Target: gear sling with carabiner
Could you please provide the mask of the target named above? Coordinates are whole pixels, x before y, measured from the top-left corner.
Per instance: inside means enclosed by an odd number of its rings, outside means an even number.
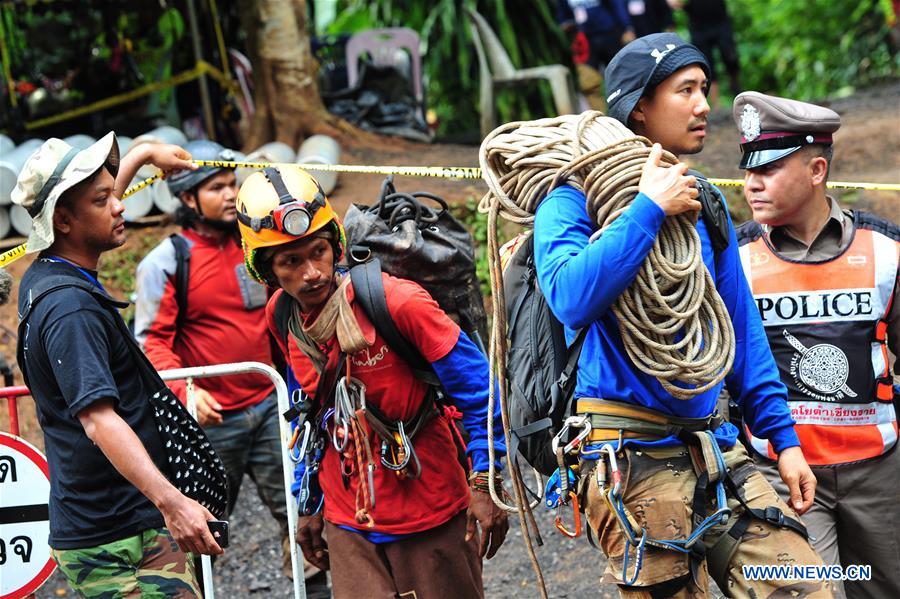
[[[807,539],[807,532],[802,522],[785,515],[776,505],[761,509],[752,508],[747,504],[742,487],[729,470],[713,433],[725,421],[717,413],[705,418],[687,418],[675,417],[641,406],[605,400],[582,398],[577,401],[572,427],[582,426],[588,431],[581,443],[582,472],[581,489],[585,490],[589,484],[597,484],[601,495],[625,536],[626,542],[623,560],[623,580],[627,587],[637,582],[647,546],[690,555],[690,571],[696,581],[704,559],[714,579],[721,580],[751,521],[756,519],[778,527],[791,529]],[[618,461],[626,440],[654,441],[672,436],[678,438],[688,449],[697,478],[691,503],[692,529],[686,537],[675,539],[652,538],[625,504]],[[744,511],[732,526],[707,550],[701,538],[714,526],[726,524],[733,513],[727,502],[729,497],[738,501]],[[715,494],[715,512],[706,514],[711,492]],[[591,530],[588,526],[588,538],[592,545]]]
[[[432,420],[442,414],[447,418],[457,450],[457,457],[464,470],[468,471],[465,442],[455,423],[460,414],[443,402],[443,391],[437,376],[411,343],[400,333],[388,311],[379,262],[375,259],[351,268],[350,275],[357,301],[382,338],[410,367],[416,377],[429,385],[418,411],[408,420],[391,420],[375,405],[365,403],[365,386],[350,376],[347,356],[342,354],[338,361],[338,369],[333,379],[322,374],[315,398],[326,398],[320,404],[317,400],[317,414],[311,427],[303,424],[313,409],[312,402],[297,402],[284,416],[289,422],[300,416],[298,431],[303,428],[301,446],[308,452],[319,452],[319,458],[310,460],[310,456],[296,456],[296,461],[312,462],[314,476],[321,458],[322,443],[317,442],[327,427],[329,418],[334,421],[330,439],[336,451],[343,452],[347,446],[346,436],[351,435],[366,442],[355,443],[355,450],[363,453],[354,461],[345,459],[344,480],[355,470],[359,469],[360,478],[357,519],[362,524],[371,522],[370,510],[374,510],[375,502],[374,472],[375,464],[368,441],[370,430],[381,440],[379,463],[403,480],[420,478],[421,465],[413,444],[414,437]],[[289,333],[288,324],[291,299],[284,293],[276,303],[274,317],[280,336],[287,344]],[[300,490],[308,486],[308,465]],[[321,507],[321,502],[312,501],[314,513]],[[292,448],[301,439],[299,431],[292,442]]]

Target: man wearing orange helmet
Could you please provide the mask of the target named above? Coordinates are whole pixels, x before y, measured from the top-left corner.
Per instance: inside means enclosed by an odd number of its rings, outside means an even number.
[[[384,301],[398,332],[430,363],[444,392],[461,411],[470,439],[467,453],[472,465],[471,491],[458,459],[449,418],[435,403],[433,391],[387,343],[358,302],[346,270],[338,265],[347,244],[341,223],[315,180],[300,168],[269,168],[248,177],[238,195],[237,210],[248,271],[277,290],[266,307],[267,321],[302,391],[292,394],[302,433],[294,448],[300,448],[297,489],[300,506],[298,541],[308,561],[331,572],[335,597],[349,597],[364,589],[367,596],[482,597],[481,558],[495,555],[508,530],[506,514],[496,507],[487,492],[487,429],[488,363],[473,343],[418,284],[383,274]]]
[[[272,347],[264,319],[266,289],[251,278],[243,264],[235,213],[237,189],[234,168],[205,166],[167,178],[169,190],[182,201],[175,216],[182,230],[159,243],[138,265],[135,310],[135,336],[157,370],[252,361],[272,364]],[[225,465],[228,479],[228,513],[234,509],[245,473],[256,483],[258,495],[281,528],[283,551],[282,570],[287,577],[292,575],[276,398],[272,383],[261,374],[246,374],[202,379],[193,386],[198,420]],[[211,141],[198,139],[185,146],[195,160],[235,160],[235,152]],[[183,402],[187,400],[185,381],[176,381],[168,384]]]

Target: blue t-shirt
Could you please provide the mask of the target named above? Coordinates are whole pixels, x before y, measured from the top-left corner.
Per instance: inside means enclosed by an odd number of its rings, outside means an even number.
[[[168,466],[149,399],[153,391],[141,379],[135,359],[114,319],[120,317],[86,290],[68,287],[50,293],[35,305],[18,343],[23,345],[24,363],[20,364],[36,404],[38,420],[43,431],[51,481],[49,507],[51,548],[70,549],[92,547],[121,539],[151,528],[164,527],[163,517],[153,504],[117,471],[102,452],[87,436],[78,418],[80,412],[99,400],[111,399],[116,411],[135,432],[158,468],[166,473]],[[44,277],[59,275],[91,280],[72,266],[39,257],[24,274],[19,291],[19,313],[24,311],[31,289]],[[86,271],[89,276],[96,278],[96,272]]]
[[[587,216],[584,193],[568,186],[562,186],[552,191],[539,207],[535,218],[534,251],[539,284],[553,312],[565,326],[568,344],[573,343],[578,328],[589,326],[578,365],[576,397],[600,398],[637,404],[679,417],[706,417],[715,411],[721,384],[689,400],[679,400],[664,390],[656,378],[640,371],[633,365],[624,348],[617,321],[610,307],[635,278],[652,246],[665,218],[664,212],[647,195],[639,194],[625,212],[610,225],[594,243],[588,243],[596,228]],[[729,220],[730,244],[717,258],[714,254],[705,225],[700,218],[696,226],[701,240],[703,260],[731,317],[734,328],[736,348],[733,368],[725,380],[729,392],[742,409],[744,420],[756,437],[771,439],[776,452],[799,444],[786,401],[786,389],[782,383],[741,265],[735,231]],[[729,447],[736,442],[737,428],[727,422],[715,432],[720,444]],[[667,438],[660,443],[671,444],[675,438]]]

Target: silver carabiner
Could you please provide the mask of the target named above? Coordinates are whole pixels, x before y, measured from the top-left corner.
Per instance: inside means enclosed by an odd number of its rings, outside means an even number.
[[[618,497],[621,490],[621,474],[618,466],[615,449],[610,444],[606,444],[600,449],[601,455],[599,459],[603,459],[602,454],[605,453],[608,455],[609,463],[609,475],[612,480],[613,484],[610,494],[614,497]]]
[[[398,464],[388,460],[386,456],[382,455],[380,460],[383,466],[392,471],[397,472],[401,471],[407,467],[413,454],[411,450],[411,444],[405,432],[403,421],[398,421],[398,433],[403,451],[404,457],[402,461]],[[383,440],[389,448],[391,441]],[[417,466],[420,468],[418,464],[418,458],[416,457]]]
[[[309,421],[305,420],[303,424],[304,431],[299,451],[296,456],[293,449],[288,450],[291,459],[294,463],[298,463],[304,459],[309,443],[309,439],[312,433],[312,428]]]
[[[563,449],[564,453],[569,453],[578,448],[589,435],[592,429],[590,421],[587,417],[583,417],[582,421],[579,425],[583,430],[569,443]]]
[[[560,431],[554,436],[551,442],[551,447],[554,455],[558,453],[560,443],[572,427],[585,429],[570,442],[563,447],[563,453],[566,454],[578,447],[585,438],[590,434],[591,428],[589,417],[585,415],[579,416],[571,416],[566,418]]]

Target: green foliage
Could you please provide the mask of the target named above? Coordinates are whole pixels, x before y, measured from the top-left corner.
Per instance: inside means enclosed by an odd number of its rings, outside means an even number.
[[[900,75],[900,55],[892,53],[888,40],[888,29],[882,1],[878,0],[732,0],[729,4],[742,65],[741,82],[744,88],[806,100],[852,94],[855,88]]]
[[[423,44],[423,65],[426,106],[436,112],[440,125],[439,134],[478,130],[478,60],[465,9],[474,7],[487,20],[498,36],[516,68],[529,67],[558,63],[570,64],[570,54],[567,40],[555,22],[550,2],[543,0],[515,3],[516,10],[510,10],[506,2],[495,0],[438,0],[434,2],[401,3],[394,0],[350,0],[340,2],[337,18],[328,26],[327,33],[352,33],[366,29],[384,27],[408,27],[418,32]],[[554,107],[549,86],[543,84],[530,87],[519,87],[501,92],[497,97],[497,110],[499,121],[537,118],[553,114]]]
[[[487,250],[487,233],[488,229],[487,214],[478,213],[478,199],[470,197],[463,203],[450,203],[450,211],[454,217],[464,224],[472,236],[475,250],[476,273],[480,283],[482,293],[486,296],[490,296],[490,274]]]
[[[99,266],[99,277],[101,282],[112,294],[128,300],[136,287],[136,270],[139,263],[164,237],[158,229],[146,229],[139,232],[130,232],[128,244],[116,250],[103,255]],[[133,304],[121,312],[126,321],[133,316],[134,309]]]
[[[450,210],[454,217],[461,221],[472,235],[475,252],[476,273],[478,277],[483,295],[487,298],[491,296],[490,273],[488,253],[488,215],[478,212],[479,198],[469,197],[465,202],[451,203]],[[498,240],[501,245],[510,239],[521,231],[506,221],[500,221],[501,225],[498,234]]]

